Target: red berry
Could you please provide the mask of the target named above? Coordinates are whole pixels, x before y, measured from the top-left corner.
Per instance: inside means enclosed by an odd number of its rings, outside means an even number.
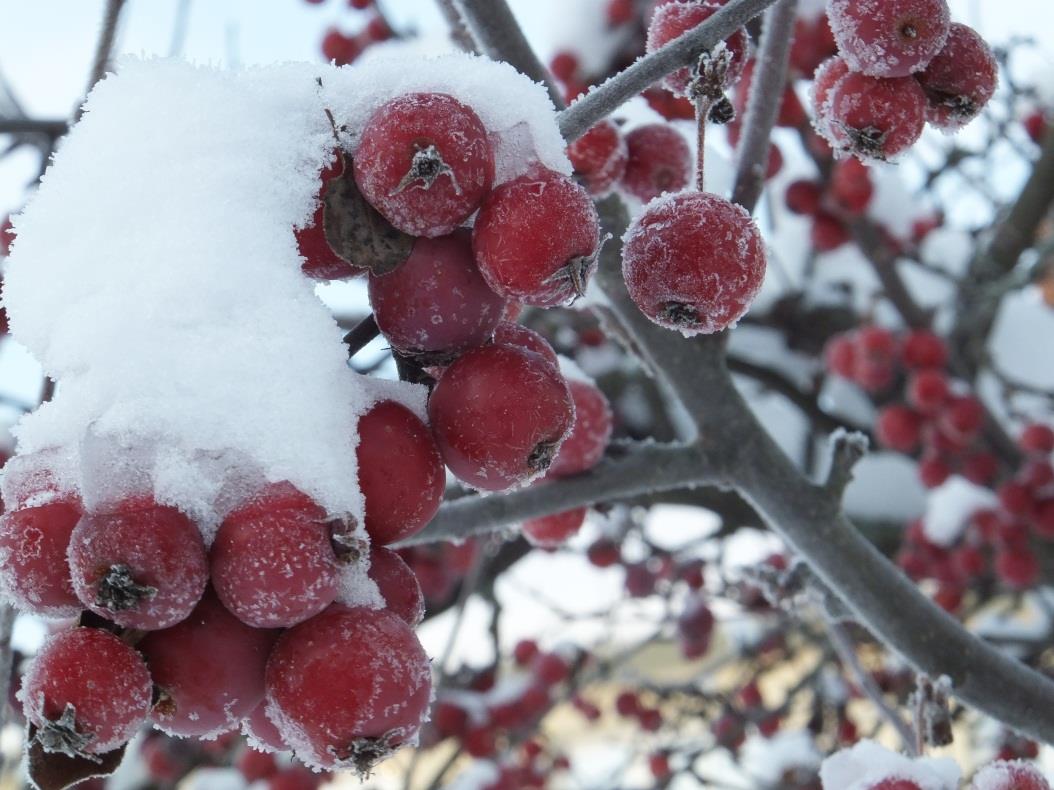
[[[299,251],[305,259],[301,266],[303,273],[310,278],[320,280],[330,280],[347,279],[358,275],[362,271],[341,258],[333,251],[326,238],[324,224],[324,200],[331,181],[342,174],[345,166],[342,152],[337,151],[333,162],[322,170],[316,208],[311,223],[294,231]]]
[[[68,559],[74,591],[83,605],[97,614],[127,628],[154,630],[172,626],[187,617],[201,598],[208,578],[207,557],[200,532],[188,518],[173,507],[159,505],[146,497],[121,501],[110,512],[85,514],[74,529],[70,539]]]
[[[416,627],[423,619],[425,608],[424,596],[416,576],[410,568],[397,553],[389,549],[376,545],[370,547],[370,560],[369,577],[376,583],[388,609],[396,614],[412,627]]]
[[[483,490],[502,490],[525,482],[546,471],[574,421],[574,406],[567,384],[556,370],[540,355],[507,346],[491,345],[467,352],[444,371],[429,399],[429,416],[444,460],[452,472],[461,480]],[[530,409],[522,408],[525,403],[532,404]]]
[[[888,778],[868,786],[865,790],[924,790],[921,786],[913,781],[900,779]]]
[[[998,576],[1007,586],[1018,589],[1028,588],[1035,584],[1039,576],[1039,565],[1036,558],[1026,546],[1022,548],[1008,548],[997,555],[995,562],[995,569]]]
[[[286,482],[269,486],[259,492],[247,503],[228,514],[219,528],[210,552],[213,585],[224,606],[243,622],[257,628],[289,627],[305,620],[326,608],[337,596],[341,566],[332,544],[333,523],[322,508],[309,497]]]
[[[690,3],[672,2],[656,9],[648,28],[646,50],[651,53],[703,23],[721,8],[721,4],[716,2],[696,2]],[[726,89],[736,82],[742,74],[745,65],[749,42],[745,29],[739,28],[713,50],[712,54],[722,51],[727,52],[730,59],[721,87]],[[691,68],[685,67],[668,74],[664,79],[665,86],[677,94],[687,96],[693,76]]]
[[[103,754],[120,746],[131,738],[145,720],[150,706],[152,685],[147,667],[136,650],[108,632],[97,629],[77,627],[49,638],[25,673],[20,694],[26,719],[39,729],[37,738],[46,751],[63,753],[69,756]]]
[[[682,649],[686,656],[693,657],[699,657],[707,651],[713,631],[715,621],[713,615],[702,596],[693,596],[686,604],[677,621],[677,630]]]
[[[836,162],[832,170],[830,183],[832,196],[839,206],[849,214],[858,215],[863,213],[869,205],[874,192],[874,188],[870,179],[868,167],[855,158]]]
[[[668,755],[664,753],[655,753],[650,755],[648,759],[649,765],[649,769],[654,777],[658,780],[662,781],[670,777],[672,772],[669,763]]]
[[[437,512],[445,486],[445,476],[439,450],[429,428],[409,409],[394,401],[381,401],[360,418],[358,425],[359,443],[357,450],[359,486],[365,500],[365,527],[372,540],[384,544],[396,542],[419,532]]]
[[[286,632],[278,641],[266,666],[267,698],[281,732],[298,757],[313,768],[353,768],[362,774],[416,735],[429,704],[431,677],[430,662],[410,627],[396,615],[386,611],[333,605],[322,613]]]
[[[238,757],[234,766],[249,783],[267,779],[277,773],[278,767],[273,754],[247,747]]]
[[[653,87],[645,90],[642,94],[651,109],[668,121],[679,120],[695,120],[695,110],[692,102],[685,98],[676,95],[660,87]]]
[[[949,33],[950,13],[946,0],[828,0],[828,11],[831,27],[840,52],[853,70],[874,77],[904,77],[922,70],[940,51]]]
[[[921,483],[927,488],[935,488],[944,484],[953,472],[947,463],[941,456],[934,454],[926,454],[920,460],[918,468],[918,476]]]
[[[642,709],[638,715],[638,721],[640,728],[648,732],[656,732],[661,729],[663,722],[663,718],[661,712],[656,709]]]
[[[13,226],[10,215],[5,215],[2,221],[0,221],[0,257],[5,258],[9,256],[12,243],[14,239]]]
[[[348,0],[349,7],[359,10],[364,10],[372,6],[374,0]]]
[[[587,558],[592,565],[599,568],[604,568],[611,567],[619,563],[621,559],[621,552],[618,544],[607,538],[600,538],[591,544],[587,549]]]
[[[793,128],[797,128],[805,124],[807,120],[805,110],[792,86],[787,85],[782,94],[776,123],[780,126]],[[740,79],[735,89],[734,102],[734,108],[738,119],[745,118],[747,110],[754,72],[757,61],[752,58],[746,63]]]
[[[157,691],[157,700],[152,707],[151,719],[158,728],[171,735],[209,738],[232,730],[259,705],[264,695],[264,670],[267,658],[279,633],[249,627],[230,614],[213,594],[207,592],[191,615],[173,627],[148,634],[139,644]]]
[[[617,125],[608,120],[603,120],[592,127],[581,137],[568,146],[567,154],[574,168],[591,195],[601,197],[609,193],[613,186],[624,174],[628,158],[628,147]]]
[[[974,777],[973,783],[975,787],[987,790],[1050,790],[1050,785],[1035,766],[1022,761],[1007,762],[997,761],[982,767]]]
[[[467,729],[469,720],[467,711],[459,705],[451,701],[440,698],[433,707],[432,718],[433,725],[441,738],[462,736]]]
[[[852,337],[846,334],[840,334],[832,337],[827,343],[824,350],[824,358],[827,369],[832,373],[846,379],[852,379],[855,373],[857,352],[855,343]]]
[[[831,137],[828,129],[830,118],[830,103],[834,90],[850,72],[848,65],[841,57],[835,56],[826,60],[817,68],[813,77],[813,83],[811,91],[812,107],[815,118],[815,128],[826,138]]]
[[[841,219],[821,208],[814,217],[810,232],[810,239],[813,247],[819,252],[831,252],[848,243],[851,237],[849,228]]]
[[[1013,481],[1008,481],[999,486],[997,493],[1001,504],[1004,510],[1013,516],[1027,517],[1033,513],[1036,503],[1029,488],[1024,484]]]
[[[922,424],[920,416],[907,406],[895,404],[884,408],[879,412],[876,427],[877,437],[882,444],[891,449],[906,453],[913,451],[918,445],[920,438]]]
[[[977,435],[983,427],[985,418],[984,408],[980,401],[972,396],[953,398],[940,417],[941,426],[951,437],[966,440],[970,439]]]
[[[612,431],[613,417],[607,398],[596,386],[585,381],[570,379],[568,384],[575,406],[575,423],[570,433],[561,446],[548,471],[549,477],[563,477],[577,474],[589,470],[600,461],[609,443]]]
[[[1022,451],[1028,454],[1045,455],[1054,452],[1054,428],[1044,424],[1033,423],[1025,427],[1019,438],[1018,443]]]
[[[529,543],[535,546],[551,549],[559,547],[580,530],[583,524],[588,509],[583,507],[550,515],[528,520],[522,525],[523,532]]]
[[[621,188],[645,204],[665,192],[674,193],[684,189],[690,182],[693,164],[692,153],[685,139],[676,129],[666,124],[652,124],[639,127],[627,134],[625,139],[628,157],[624,173],[620,182]]]
[[[589,278],[595,270],[599,241],[599,226],[596,211],[588,192],[572,180],[554,171],[537,169],[498,187],[486,197],[475,221],[472,243],[479,269],[492,290],[507,298],[542,307],[565,304],[584,294]]]
[[[636,717],[641,709],[639,697],[634,693],[630,691],[623,691],[618,694],[615,701],[615,708],[619,715],[625,717]]]
[[[999,471],[999,462],[994,454],[986,452],[978,452],[971,455],[964,460],[960,471],[963,477],[977,485],[988,486]]]
[[[944,373],[935,369],[926,369],[919,371],[910,377],[907,387],[907,397],[912,406],[922,413],[929,415],[934,414],[940,410],[950,395],[948,380]]]
[[[450,95],[435,93],[415,93],[401,96],[386,103],[376,110],[363,129],[360,144],[354,155],[355,179],[365,199],[397,228],[411,235],[434,237],[447,235],[460,225],[477,209],[490,188],[494,175],[493,152],[484,126],[474,111]]]
[[[265,699],[256,706],[249,716],[242,721],[241,728],[249,744],[252,748],[260,751],[273,752],[287,751],[289,748],[282,738],[277,728],[269,718],[266,711],[267,703]]]
[[[799,16],[795,23],[793,38],[790,53],[790,65],[801,77],[808,77],[828,58],[837,53],[837,47],[825,13],[822,13],[811,19],[805,16]]]
[[[522,325],[507,321],[501,321],[495,330],[492,342],[496,345],[510,346],[522,350],[535,353],[551,364],[554,368],[558,369],[559,363],[556,353],[546,339],[536,332]]]
[[[0,518],[0,582],[4,595],[21,610],[45,617],[65,617],[77,615],[82,605],[74,592],[66,559],[71,534],[82,514],[81,503],[74,497],[65,497],[39,505],[8,512]]]
[[[513,650],[513,657],[516,663],[520,666],[528,666],[539,654],[539,648],[536,641],[529,639],[523,639],[516,643]]]
[[[1045,113],[1040,110],[1034,110],[1026,116],[1022,122],[1027,133],[1034,143],[1041,144],[1046,134],[1048,126],[1048,122]],[[4,232],[0,229],[0,235]],[[4,242],[0,239],[0,245]]]
[[[913,330],[904,339],[902,349],[902,356],[904,364],[911,369],[942,368],[947,364],[948,358],[947,346],[939,336],[927,330]]]
[[[371,18],[367,24],[364,32],[368,40],[374,42],[378,42],[385,41],[393,37],[393,33],[391,29],[384,18],[378,15]]]
[[[557,79],[565,83],[571,80],[575,75],[579,68],[579,62],[577,56],[570,52],[564,51],[560,51],[554,56],[550,62],[550,70]]]
[[[326,32],[321,44],[322,55],[328,61],[334,62],[338,65],[345,65],[355,60],[361,53],[361,47],[355,38],[344,35],[340,30],[332,28]]]
[[[998,83],[998,64],[991,50],[981,36],[973,28],[954,22],[943,48],[917,77],[928,100],[927,120],[943,130],[954,131],[965,125],[978,115],[994,94]]]
[[[494,731],[491,727],[486,725],[471,728],[462,738],[462,746],[469,755],[478,759],[487,758],[495,754],[497,747]]]
[[[649,569],[646,563],[629,564],[625,565],[625,575],[624,584],[627,592],[630,596],[640,598],[647,597],[654,593],[657,582],[656,574]]]
[[[634,19],[635,13],[633,0],[609,0],[606,7],[606,13],[609,26],[616,27],[626,24]]]
[[[392,346],[405,354],[415,357],[423,364],[447,364],[457,353],[482,344],[490,338],[503,313],[505,300],[490,290],[478,269],[473,256],[470,231],[459,228],[447,237],[417,239],[407,260],[389,273],[369,276],[369,299],[379,329]]]
[[[784,197],[787,207],[792,213],[805,216],[812,216],[817,214],[820,209],[823,193],[822,187],[816,182],[802,179],[789,183]]]
[[[623,256],[623,274],[631,297],[644,314],[657,324],[689,335],[718,332],[732,325],[745,313],[764,280],[766,265],[764,247],[759,231],[748,213],[740,207],[710,193],[686,192],[652,203],[627,231]]]
[[[877,78],[851,72],[837,84],[830,96],[827,130],[831,144],[836,148],[866,160],[884,161],[895,157],[909,148],[919,139],[925,124],[926,98],[917,81],[910,77],[890,78]]]

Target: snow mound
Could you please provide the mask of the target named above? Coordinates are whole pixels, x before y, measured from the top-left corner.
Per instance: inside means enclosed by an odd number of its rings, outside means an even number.
[[[960,771],[955,761],[949,758],[923,758],[911,759],[886,749],[874,741],[862,740],[850,748],[838,752],[824,760],[820,770],[823,790],[868,790],[883,779],[897,779],[915,782],[922,790],[957,790],[960,778]]]
[[[939,546],[949,547],[956,543],[970,522],[973,515],[979,510],[998,507],[998,498],[991,490],[972,483],[955,474],[946,482],[930,492],[923,521],[923,531],[928,540]]]
[[[228,73],[175,61],[127,59],[91,92],[83,119],[64,141],[32,202],[14,222],[18,237],[5,271],[4,298],[15,338],[28,347],[58,384],[54,400],[22,419],[15,430],[21,459],[2,484],[8,502],[24,502],[39,494],[42,478],[50,490],[79,493],[90,510],[133,493],[152,492],[161,503],[177,506],[197,521],[208,541],[225,512],[265,483],[289,480],[334,514],[362,518],[364,504],[356,483],[356,419],[378,399],[394,398],[423,415],[424,389],[361,377],[347,367],[341,331],[303,274],[294,229],[312,221],[321,169],[331,161],[335,144],[329,110],[346,149],[354,153],[359,130],[378,105],[410,91],[446,91],[474,108],[495,139],[499,180],[520,175],[536,160],[557,171],[571,173],[545,90],[508,66],[462,54],[437,58],[374,60],[362,67],[290,64]],[[347,595],[366,584],[349,578]]]

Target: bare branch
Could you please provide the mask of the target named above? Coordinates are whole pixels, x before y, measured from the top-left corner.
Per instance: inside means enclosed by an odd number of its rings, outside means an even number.
[[[41,134],[53,139],[60,137],[65,134],[68,129],[68,123],[64,120],[48,120],[20,119],[0,119],[0,134]]]
[[[479,50],[473,37],[455,4],[454,0],[436,0],[441,13],[448,25],[451,38],[458,47],[467,53],[479,54]]]
[[[831,497],[840,501],[845,489],[853,478],[853,467],[866,455],[869,445],[869,439],[861,433],[838,430],[831,438],[831,459],[826,481],[824,485]]]
[[[397,545],[411,545],[441,540],[462,539],[537,517],[610,500],[630,498],[652,492],[720,482],[716,464],[696,445],[661,445],[648,443],[629,447],[614,445],[616,451],[586,474],[501,495],[465,497],[442,504],[438,514],[422,532]]]
[[[474,37],[488,56],[495,60],[504,60],[528,76],[544,85],[556,107],[563,107],[563,98],[552,79],[529,45],[506,0],[454,0],[469,25]]]
[[[766,12],[761,44],[752,81],[738,154],[736,185],[732,200],[742,205],[749,211],[753,210],[762,192],[767,166],[771,132],[776,123],[783,93],[786,87],[790,47],[796,15],[797,0],[781,0]]]
[[[109,64],[113,49],[120,15],[126,0],[107,0],[102,26],[93,61],[86,92],[90,92],[97,82],[102,79]],[[83,103],[77,109],[74,115],[74,121],[78,120],[83,112]]]
[[[700,25],[612,77],[577,100],[559,115],[559,126],[564,138],[569,142],[578,138],[597,122],[608,116],[626,101],[677,69],[695,64],[703,53],[710,50],[748,21],[762,12],[777,0],[732,0]]]

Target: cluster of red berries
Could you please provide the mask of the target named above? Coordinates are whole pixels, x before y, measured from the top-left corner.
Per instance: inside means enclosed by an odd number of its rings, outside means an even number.
[[[976,117],[994,94],[998,79],[998,67],[992,52],[978,33],[968,26],[952,22],[946,0],[908,0],[892,3],[881,0],[828,0],[828,18],[840,53],[816,68],[812,95],[816,129],[837,151],[864,159],[882,161],[894,158],[917,142],[927,122],[947,131],[957,130]]]
[[[326,32],[321,42],[321,53],[326,60],[341,66],[352,63],[361,56],[366,49],[375,44],[390,40],[394,34],[386,19],[376,8],[373,0],[347,0],[347,7],[357,10],[372,10],[373,12],[366,24],[355,35],[347,35],[340,28],[332,27]],[[309,5],[321,5],[326,0],[305,0]]]

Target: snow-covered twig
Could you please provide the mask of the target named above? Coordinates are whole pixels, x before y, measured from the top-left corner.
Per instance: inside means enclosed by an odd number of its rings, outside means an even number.
[[[869,444],[868,438],[861,433],[838,430],[831,436],[831,461],[824,486],[832,497],[836,497],[840,500],[845,489],[852,479],[854,466],[866,455]]]
[[[790,48],[796,16],[797,0],[781,0],[766,12],[761,43],[751,84],[751,90],[743,124],[743,132],[738,150],[736,189],[732,200],[752,211],[762,192],[767,166],[771,132],[776,122],[787,77]]]
[[[740,27],[772,5],[777,0],[733,0],[700,25],[612,77],[580,98],[560,114],[559,121],[561,132],[568,141],[576,140],[598,121],[608,116],[626,101],[677,69],[695,64],[703,53],[710,50]]]

